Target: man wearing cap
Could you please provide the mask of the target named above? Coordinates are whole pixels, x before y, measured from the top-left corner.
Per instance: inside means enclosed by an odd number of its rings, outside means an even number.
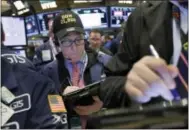
[[[101,79],[101,75],[104,75],[103,71],[104,65],[109,60],[103,61],[103,55],[99,55],[91,49],[85,49],[84,34],[84,29],[79,16],[74,13],[70,11],[65,11],[54,19],[53,30],[54,35],[57,42],[56,46],[59,48],[62,53],[57,54],[57,60],[50,63],[42,69],[42,73],[50,77],[55,83],[58,90],[61,94],[65,94],[79,89],[85,86]],[[83,117],[92,113],[100,110],[103,104],[97,96],[93,97],[94,101],[93,105],[85,106],[77,106],[73,108],[77,114],[82,115],[82,121]],[[84,121],[82,124],[82,128],[86,127]]]

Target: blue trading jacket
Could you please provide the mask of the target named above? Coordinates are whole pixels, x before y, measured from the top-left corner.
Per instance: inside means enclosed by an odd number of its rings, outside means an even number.
[[[2,54],[1,57],[1,69],[2,73],[1,78],[1,86],[5,86],[10,92],[14,94],[16,98],[10,103],[3,103],[14,110],[15,112],[5,125],[0,128],[9,129],[7,128],[14,129],[24,129],[45,128],[49,129],[56,128],[67,128],[67,117],[66,113],[52,113],[49,105],[47,96],[51,94],[52,95],[57,94],[57,93],[54,88],[53,83],[45,77],[36,72],[33,68],[34,67],[30,65],[25,58],[11,54]]]

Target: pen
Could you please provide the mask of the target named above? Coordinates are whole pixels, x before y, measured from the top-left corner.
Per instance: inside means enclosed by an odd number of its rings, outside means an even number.
[[[158,53],[152,44],[151,46],[150,44],[150,50],[152,54],[155,58],[160,58],[159,54]],[[176,89],[172,89],[170,90],[175,100],[180,100],[181,99],[179,94],[178,93]]]

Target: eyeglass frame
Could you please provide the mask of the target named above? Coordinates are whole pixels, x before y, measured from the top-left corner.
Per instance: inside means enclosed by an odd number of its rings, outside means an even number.
[[[83,35],[81,35],[80,38],[77,38],[73,40],[60,40],[62,41],[59,40],[60,45],[64,47],[68,47],[73,46],[71,45],[75,43],[76,46],[84,45],[83,44],[81,41],[85,39]],[[70,42],[69,45],[65,45],[65,42]],[[63,37],[63,39],[64,39],[64,38]],[[78,45],[78,43],[79,43],[79,44]]]
[[[99,38],[93,38],[89,37],[89,40],[97,42],[95,41],[101,41],[101,38],[97,39]]]

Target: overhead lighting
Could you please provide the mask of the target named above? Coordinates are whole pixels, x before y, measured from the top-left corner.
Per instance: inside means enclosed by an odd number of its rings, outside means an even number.
[[[74,3],[87,3],[89,1],[85,0],[74,0]]]
[[[7,1],[3,0],[1,2],[2,7],[3,6],[10,6],[10,5]]]
[[[74,3],[91,3],[98,2],[102,2],[102,0],[74,0]]]
[[[1,12],[4,12],[10,9],[11,7],[11,5],[6,1],[2,0],[1,3]]]
[[[90,2],[102,2],[102,0],[87,0]]]
[[[21,15],[30,11],[28,8],[17,12],[19,16],[20,15]]]
[[[119,0],[118,3],[125,4],[132,4],[134,2],[131,0]]]
[[[41,5],[42,9],[46,9],[57,8],[57,6],[56,1],[52,0],[53,1],[45,1],[47,0],[43,1],[45,0],[40,0]]]
[[[24,3],[20,0],[19,0],[17,1],[16,1],[13,3],[17,10],[21,10],[25,8],[25,7]]]

